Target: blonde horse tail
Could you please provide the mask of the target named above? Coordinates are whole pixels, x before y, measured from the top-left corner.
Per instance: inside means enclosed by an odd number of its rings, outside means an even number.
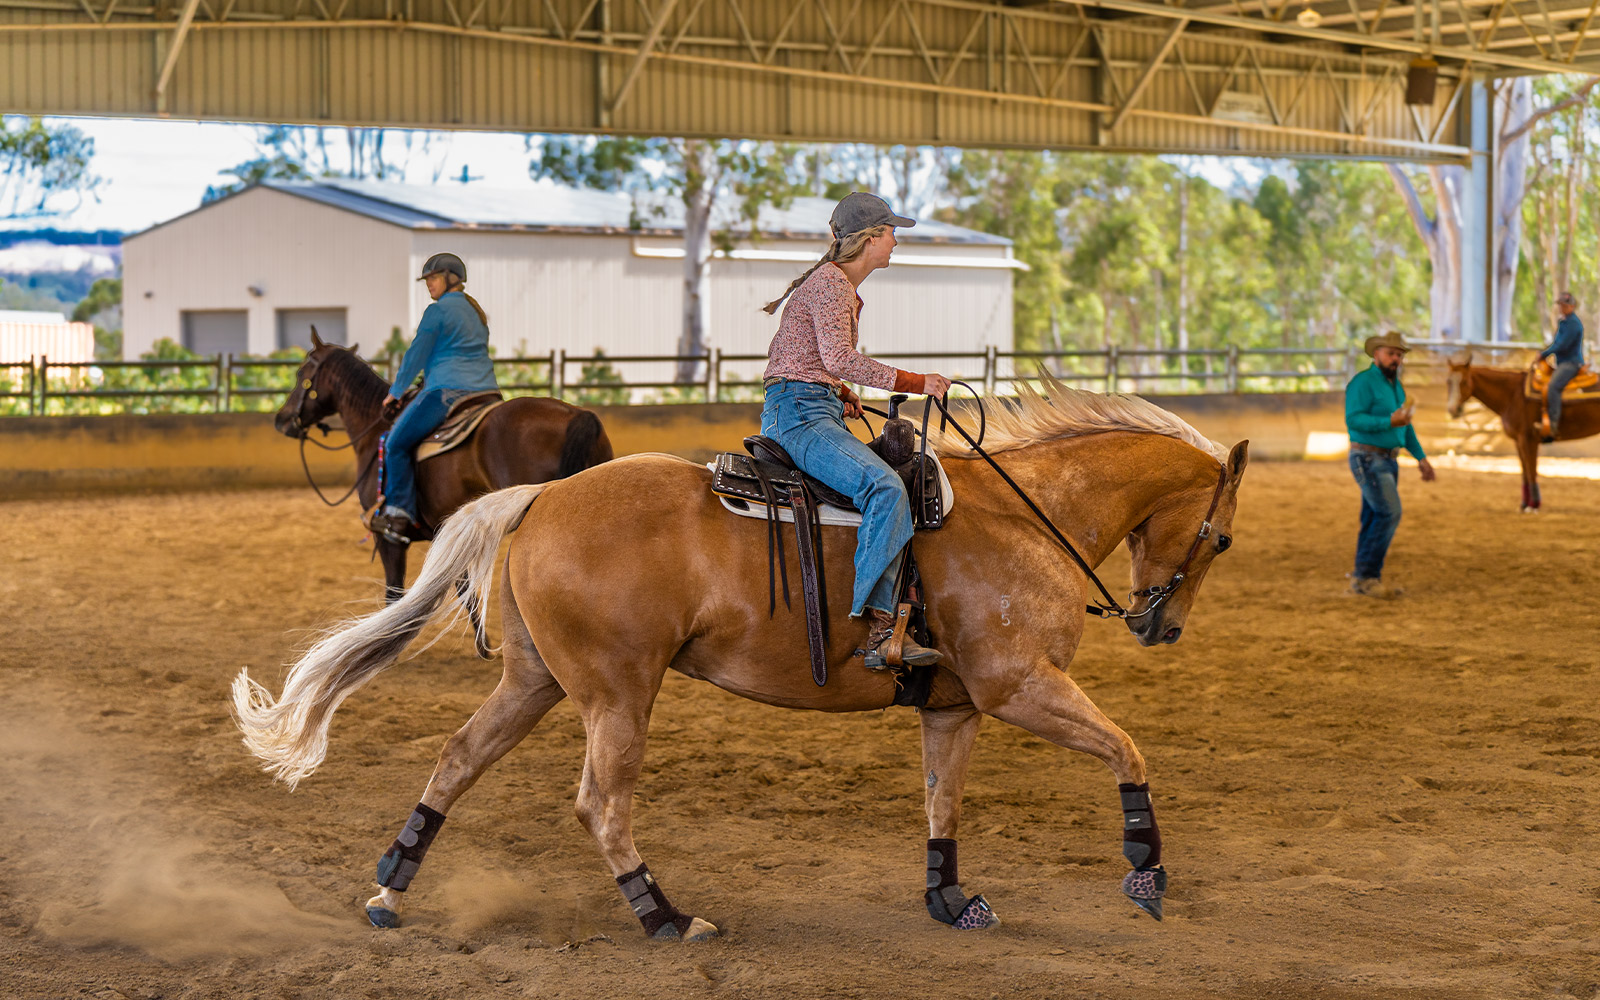
[[[480,608],[487,607],[499,543],[519,522],[548,483],[511,487],[483,497],[458,509],[443,525],[432,544],[416,582],[400,600],[376,612],[329,628],[290,670],[279,699],[241,670],[232,685],[232,708],[247,749],[265,762],[262,768],[292,789],[325,759],[332,716],[344,699],[394,663],[426,626],[440,620],[456,621],[470,596]],[[465,577],[466,585],[458,592],[456,584]]]

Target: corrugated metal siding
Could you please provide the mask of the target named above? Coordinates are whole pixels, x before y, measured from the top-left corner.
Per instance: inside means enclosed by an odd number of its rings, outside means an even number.
[[[1060,73],[1060,62],[1084,28],[1074,16],[1006,18],[963,9],[863,0],[854,21],[844,24],[854,3],[830,2],[830,11],[855,61],[875,42],[857,81],[786,77],[743,69],[648,60],[624,103],[608,119],[605,111],[633,57],[528,43],[526,31],[551,30],[550,9],[566,31],[587,7],[586,0],[507,6],[503,15],[524,32],[523,41],[390,28],[240,28],[196,22],[167,91],[166,110],[173,116],[212,119],[549,131],[634,131],[643,133],[988,146],[1091,147],[1100,141],[1095,112],[1036,103],[1039,87],[1058,99],[1099,102],[1093,42],[1079,48],[1077,63]],[[151,115],[163,42],[155,32],[0,33],[0,106],[21,113]],[[1407,153],[1404,149],[1312,136],[1153,119],[1134,114],[1105,140],[1111,148],[1280,154]],[[793,6],[741,0],[755,53],[729,3],[681,4],[661,41],[663,51],[737,61],[763,60]],[[832,49],[831,34],[815,4],[802,5],[771,65],[856,76]],[[1106,24],[1108,52],[1126,89],[1163,38],[1165,24]],[[1343,127],[1332,88],[1343,86],[1352,117],[1363,114],[1368,86],[1328,82],[1319,75],[1288,125],[1337,131]],[[1139,106],[1195,114],[1193,98],[1174,57],[1156,76]],[[915,12],[922,41],[938,56],[932,69],[952,86],[980,93],[1004,89],[1029,101],[934,93],[879,86],[873,80],[928,84],[934,80],[904,10]],[[1418,139],[1396,78],[1366,128],[1370,135]],[[1177,44],[1195,66],[1227,66],[1236,52],[1211,32],[1186,36]],[[611,0],[611,29],[627,44],[649,27],[639,5]],[[81,22],[75,14],[4,9],[0,23]],[[1256,50],[1264,67],[1304,66],[1303,47]],[[1267,87],[1283,108],[1299,85],[1293,76],[1268,76]],[[417,20],[454,23],[443,2],[417,3]],[[378,19],[384,15],[381,0],[356,0],[344,17]],[[1196,69],[1196,85],[1207,102],[1221,86],[1221,73]],[[1231,89],[1261,89],[1247,60]],[[976,23],[978,31],[952,73],[950,59]],[[1360,69],[1329,49],[1336,71]],[[698,11],[679,45],[673,46],[689,10]],[[291,0],[263,0],[262,9],[292,9]],[[1449,82],[1441,79],[1438,108],[1448,99]]]
[[[284,309],[346,308],[349,339],[372,351],[382,347],[394,325],[410,330],[406,306],[411,292],[410,232],[268,189],[255,189],[130,239],[123,244],[124,298],[124,357],[136,358],[163,337],[180,340],[182,310],[246,309],[249,313],[250,352],[264,355],[276,349],[276,310]],[[249,293],[252,284],[265,290],[260,298]]]
[[[94,325],[85,322],[39,323],[0,321],[0,364],[27,360],[37,356],[46,356],[51,362],[85,362],[94,360]]]

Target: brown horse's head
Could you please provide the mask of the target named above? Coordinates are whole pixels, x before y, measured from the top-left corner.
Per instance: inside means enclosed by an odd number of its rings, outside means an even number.
[[[323,343],[313,326],[311,331],[312,347],[296,374],[295,385],[285,402],[275,416],[274,426],[277,431],[292,438],[305,437],[312,428],[337,412],[338,404],[335,394],[329,391],[327,375],[323,370],[324,363],[337,353],[357,351],[357,347],[344,348],[336,344]]]
[[[1219,473],[1208,471],[1203,482],[1199,481],[1156,511],[1126,537],[1132,559],[1133,599],[1126,622],[1141,646],[1178,641],[1200,585],[1214,558],[1231,547],[1237,492],[1248,458],[1248,441],[1242,441],[1233,447]]]
[[[1469,350],[1455,358],[1448,359],[1449,372],[1447,381],[1448,391],[1447,412],[1451,419],[1458,419],[1462,416],[1465,402],[1472,394],[1472,356]]]

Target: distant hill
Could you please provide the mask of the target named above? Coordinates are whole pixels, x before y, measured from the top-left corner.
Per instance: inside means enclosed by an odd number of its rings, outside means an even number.
[[[33,309],[70,312],[85,296],[96,279],[120,275],[122,232],[107,230],[84,232],[39,228],[34,229],[0,230],[0,309]]]

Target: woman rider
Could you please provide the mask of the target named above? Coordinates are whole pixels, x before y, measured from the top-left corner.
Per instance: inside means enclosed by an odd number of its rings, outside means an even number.
[[[488,350],[487,317],[477,302],[463,291],[467,272],[463,261],[455,254],[439,253],[426,260],[421,276],[432,302],[423,313],[415,336],[406,352],[398,374],[383,405],[385,415],[393,415],[401,406],[396,394],[404,392],[421,373],[424,388],[406,408],[384,438],[382,495],[368,521],[369,528],[402,545],[409,540],[408,532],[419,522],[419,509],[415,490],[413,452],[417,445],[443,422],[454,403],[465,396],[498,388]]]
[[[873,360],[857,351],[859,314],[863,303],[855,291],[872,271],[886,266],[896,242],[893,228],[914,226],[914,220],[894,214],[887,203],[876,195],[856,191],[839,202],[831,217],[832,244],[822,259],[765,308],[770,315],[788,300],[771,345],[763,382],[765,391],[761,433],[777,441],[804,472],[852,498],[863,517],[858,533],[851,618],[868,614],[871,626],[866,648],[873,651],[892,635],[894,624],[894,589],[902,551],[914,531],[908,495],[899,476],[844,425],[844,418],[861,418],[861,402],[845,381],[891,391],[944,396],[951,382],[943,375],[905,372]],[[913,643],[908,635],[901,654],[905,665],[922,666],[938,662],[942,654]]]

